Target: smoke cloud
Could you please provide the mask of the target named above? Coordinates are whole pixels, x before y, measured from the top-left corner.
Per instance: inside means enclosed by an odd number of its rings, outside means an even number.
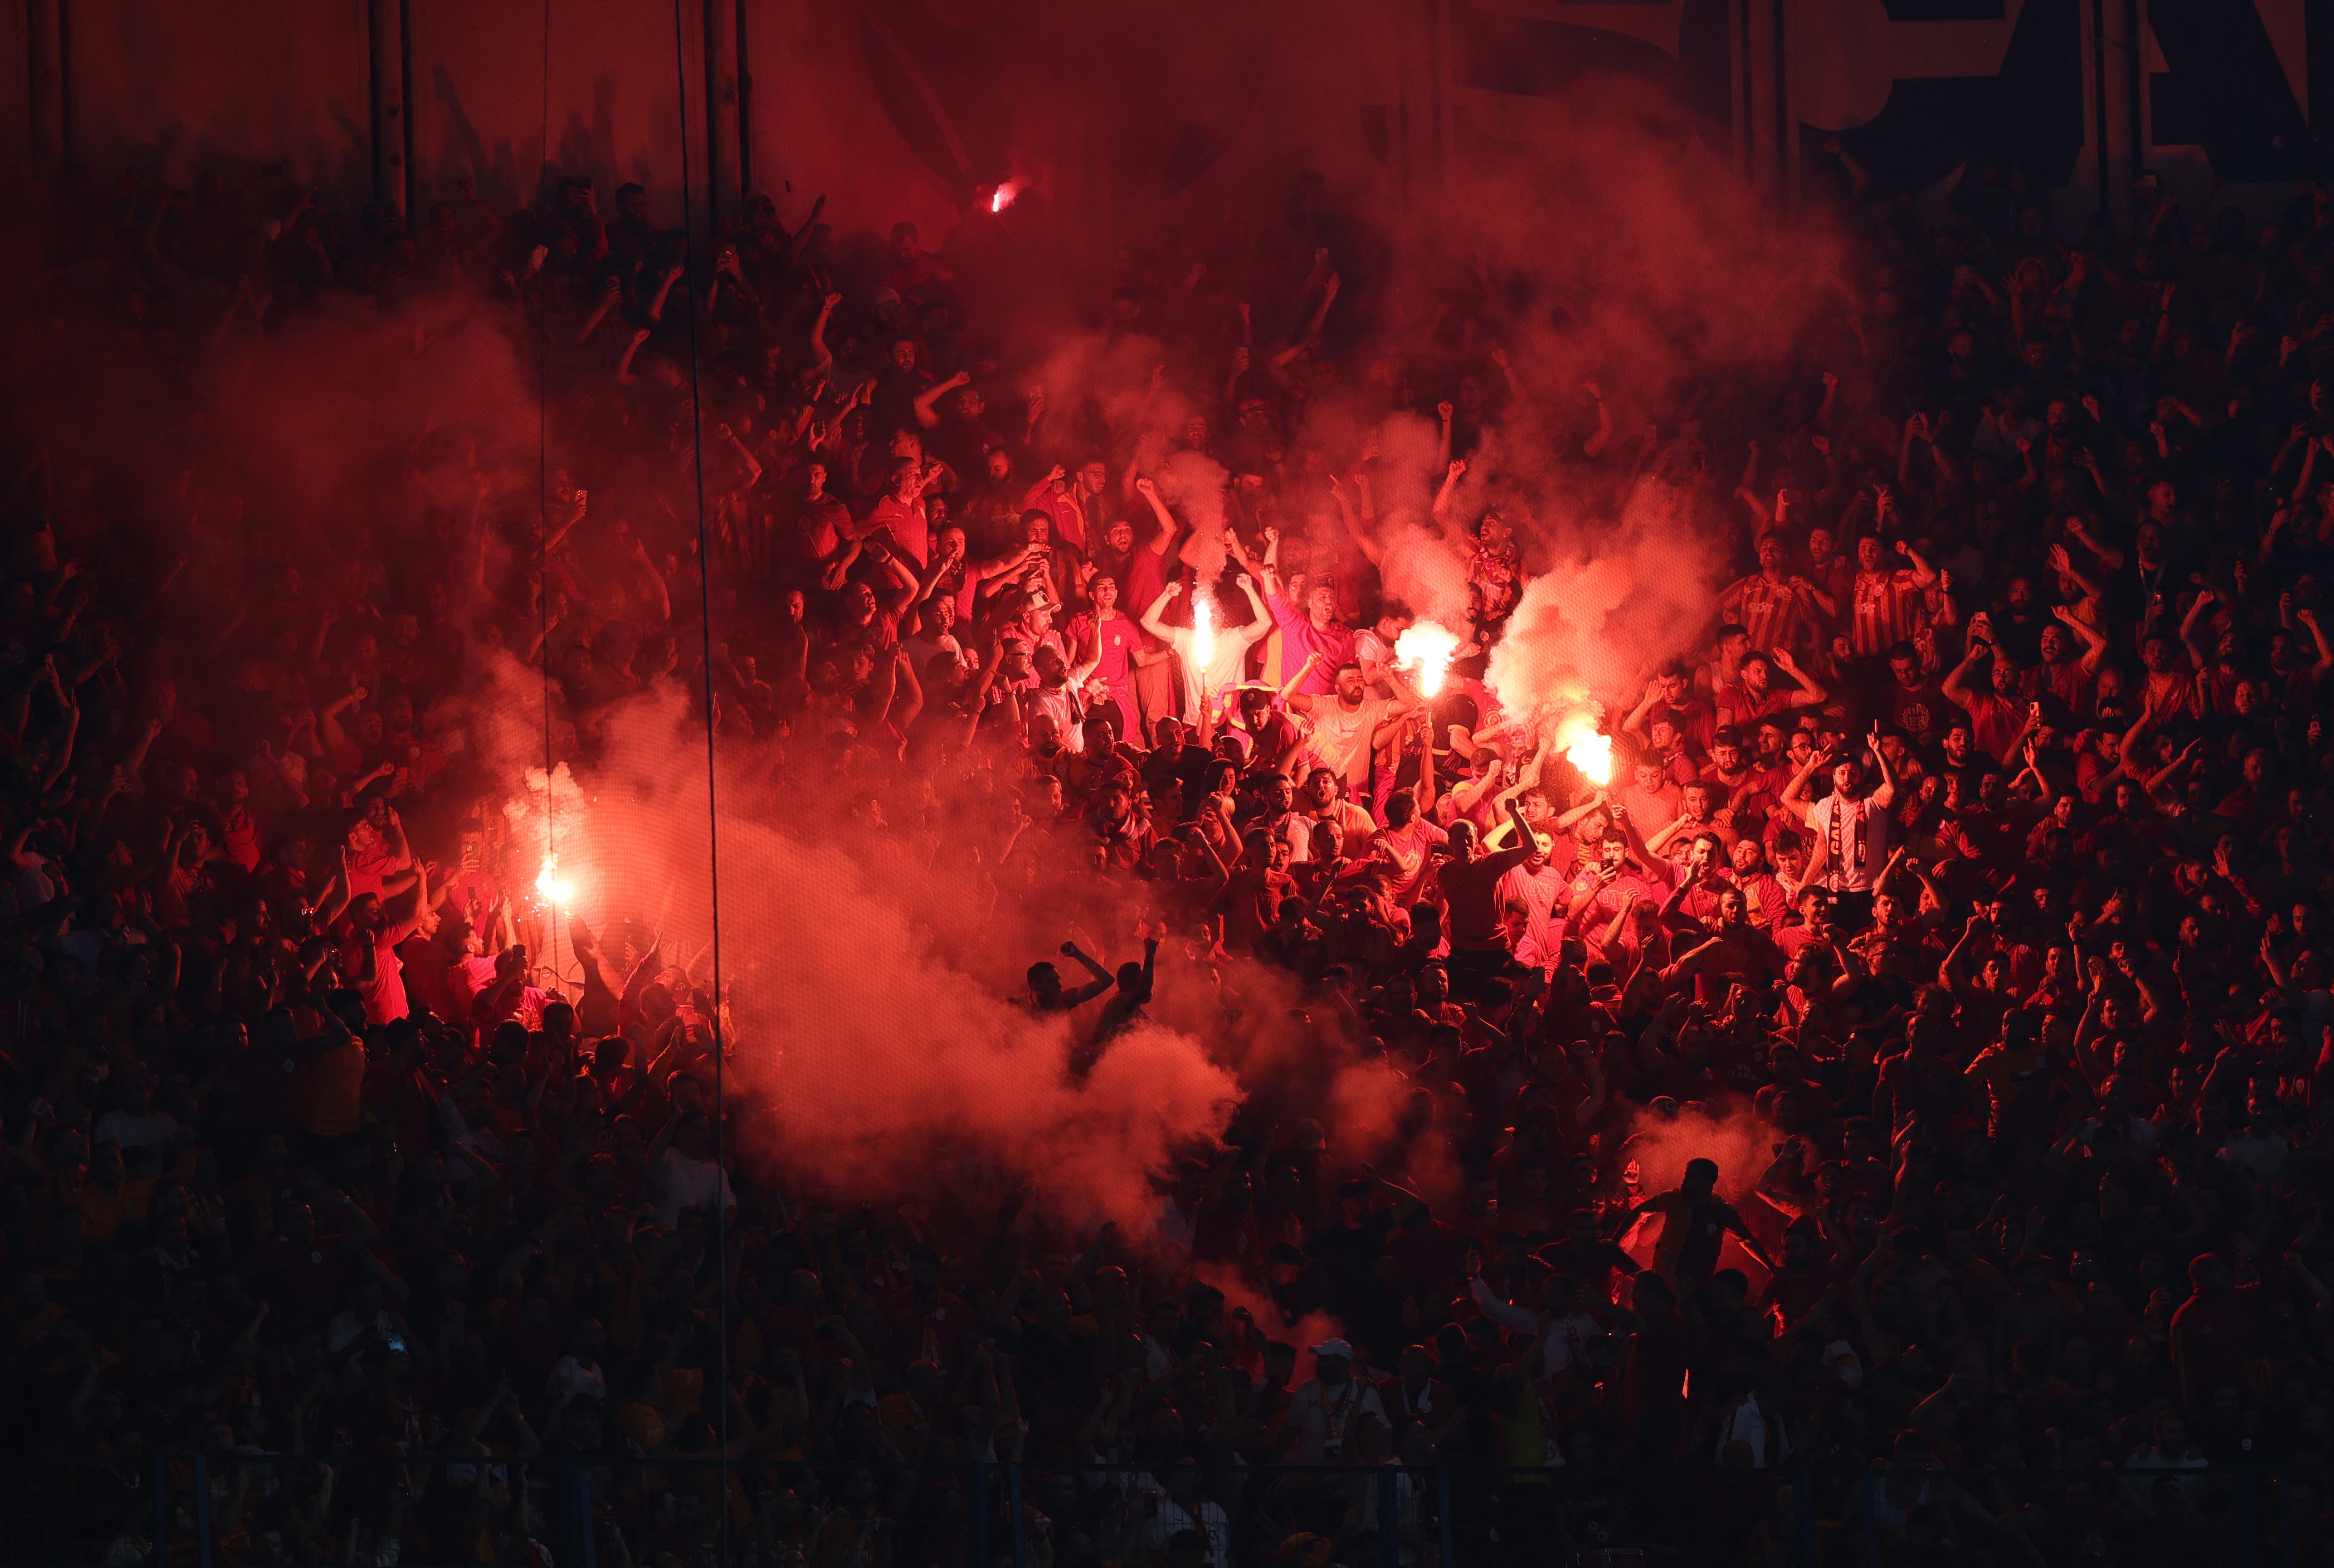
[[[1201,584],[1211,584],[1224,569],[1228,554],[1221,533],[1225,517],[1225,489],[1230,476],[1224,467],[1198,451],[1172,453],[1160,466],[1156,483],[1161,497],[1187,529],[1179,550],[1179,560],[1194,571]]]
[[[509,803],[522,888],[551,842],[591,923],[653,913],[670,961],[723,979],[737,1051],[728,1069],[746,1156],[796,1178],[873,1196],[929,1193],[933,1171],[978,1160],[1037,1182],[1061,1210],[1148,1231],[1156,1180],[1183,1154],[1212,1149],[1238,1108],[1268,1125],[1321,1120],[1337,1161],[1383,1158],[1439,1201],[1458,1185],[1431,1093],[1337,1024],[1292,1021],[1296,984],[1254,965],[1162,956],[1159,1000],[1076,1085],[1065,1067],[1089,1019],[1035,1018],[1004,999],[1075,923],[1106,962],[1133,957],[1142,891],[1096,890],[1088,876],[1000,870],[999,784],[942,778],[926,794],[892,784],[873,738],[796,756],[789,773],[751,776],[718,745],[719,792],[707,775],[704,714],[680,673],[593,716],[588,759],[548,722],[543,672],[519,658],[553,585],[534,582],[547,471],[595,461],[588,433],[545,414],[539,373],[486,305],[417,299],[392,314],[288,302],[255,332],[256,298],[188,293],[159,303],[155,331],[219,345],[179,380],[111,346],[103,303],[37,289],[27,261],[16,295],[38,303],[5,352],[16,409],[37,422],[61,492],[92,515],[158,519],[159,538],[121,527],[105,543],[118,571],[182,546],[194,555],[170,637],[208,640],[222,604],[284,613],[265,579],[323,538],[382,579],[330,589],[409,602],[437,581],[471,639],[464,683],[442,709],[486,799]],[[1384,590],[1458,631],[1469,611],[1463,543],[1430,525],[1443,457],[1437,423],[1389,407],[1456,397],[1468,376],[1487,380],[1505,415],[1469,453],[1453,522],[1501,506],[1534,575],[1487,675],[1513,707],[1610,698],[1707,625],[1726,544],[1699,428],[1727,420],[1742,371],[1773,369],[1832,305],[1832,255],[1772,232],[1751,194],[1712,165],[1597,109],[1589,87],[1524,168],[1474,149],[1435,201],[1384,222],[1385,252],[1327,316],[1322,356],[1338,372],[1303,375],[1287,476],[1311,454],[1344,471],[1372,447]],[[998,322],[1008,386],[1046,388],[1049,439],[1135,453],[1191,531],[1181,559],[1207,580],[1221,569],[1226,465],[1169,442],[1197,403],[1153,373],[1168,358],[1157,337],[1073,332],[1056,302]],[[571,549],[613,558],[626,508],[665,535],[654,501],[685,494],[675,475],[628,458],[600,481]],[[1691,1135],[1739,1172],[1760,1134],[1715,1123]],[[1191,313],[1226,341],[1237,297],[1211,274]],[[121,428],[178,429],[191,403],[193,441],[124,457]],[[1645,1147],[1682,1169],[1690,1136],[1673,1127]],[[1649,1188],[1675,1178],[1643,1154]]]
[[[1714,611],[1715,580],[1722,562],[1715,524],[1691,488],[1649,476],[1639,480],[1619,517],[1606,529],[1582,524],[1561,530],[1550,542],[1555,564],[1529,582],[1502,639],[1492,650],[1485,680],[1513,707],[1573,709],[1593,700],[1617,700],[1644,678],[1645,666],[1706,626]]]
[[[1635,1116],[1621,1146],[1622,1159],[1637,1166],[1640,1190],[1649,1196],[1678,1188],[1690,1160],[1707,1158],[1718,1166],[1717,1196],[1737,1206],[1765,1245],[1779,1243],[1779,1225],[1769,1224],[1777,1212],[1754,1197],[1757,1185],[1771,1159],[1771,1147],[1785,1136],[1745,1110],[1724,1112],[1690,1104],[1669,1115],[1649,1110]],[[1650,1265],[1664,1222],[1648,1217],[1628,1234],[1623,1246],[1642,1264]],[[1750,1282],[1754,1299],[1768,1273],[1729,1236],[1721,1253],[1720,1266],[1741,1269]]]

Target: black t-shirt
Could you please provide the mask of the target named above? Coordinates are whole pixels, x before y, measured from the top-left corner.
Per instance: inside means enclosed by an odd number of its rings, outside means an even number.
[[[1927,675],[1914,687],[1907,688],[1891,677],[1886,687],[1886,700],[1891,724],[1905,731],[1911,742],[1924,746],[1936,739],[1958,712],[1943,696],[1939,678]]]

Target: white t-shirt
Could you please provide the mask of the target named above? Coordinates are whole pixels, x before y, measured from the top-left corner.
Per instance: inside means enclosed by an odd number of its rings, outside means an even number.
[[[1875,804],[1870,796],[1848,803],[1835,794],[1815,803],[1809,812],[1809,830],[1824,850],[1820,873],[1825,886],[1834,891],[1871,892],[1891,852],[1893,819],[1888,809]]]
[[[577,1398],[606,1399],[605,1375],[597,1362],[581,1362],[571,1353],[561,1357],[553,1369],[546,1390],[551,1401],[546,1425]]]
[[[1353,1422],[1366,1412],[1385,1419],[1385,1410],[1374,1387],[1349,1374],[1345,1382],[1334,1389],[1313,1378],[1297,1389],[1288,1419],[1297,1424],[1299,1436],[1296,1462],[1300,1465],[1321,1465],[1337,1460]]]
[[[1157,1494],[1156,1512],[1150,1515],[1144,1525],[1144,1544],[1152,1551],[1163,1553],[1170,1537],[1187,1528],[1198,1532],[1207,1543],[1205,1561],[1208,1568],[1230,1568],[1229,1516],[1220,1504],[1203,1499],[1193,1512],[1185,1509],[1163,1491],[1149,1475],[1137,1476],[1137,1498],[1153,1491]]]
[[[1307,813],[1293,810],[1273,820],[1269,825],[1272,836],[1289,845],[1292,864],[1311,860],[1311,839],[1314,818]]]
[[[1065,684],[1059,687],[1037,688],[1026,698],[1024,705],[1033,717],[1039,712],[1051,717],[1056,727],[1056,738],[1070,752],[1082,754],[1085,741],[1082,724],[1089,713],[1074,684]]]
[[[97,1121],[94,1140],[100,1144],[114,1142],[126,1151],[147,1147],[168,1147],[175,1139],[178,1126],[172,1116],[159,1111],[150,1111],[143,1116],[133,1117],[120,1110],[108,1112]]]
[[[1359,706],[1349,712],[1335,696],[1316,700],[1307,718],[1311,726],[1306,744],[1308,752],[1344,780],[1350,794],[1360,794],[1365,790],[1372,756],[1371,738],[1393,706],[1388,700],[1366,697]]]
[[[2222,1159],[2244,1169],[2259,1181],[2272,1181],[2283,1169],[2291,1158],[2291,1145],[2281,1132],[2273,1130],[2262,1135],[2249,1129],[2230,1137],[2218,1152]]]
[[[677,1149],[668,1148],[661,1158],[657,1172],[659,1178],[658,1212],[661,1225],[668,1230],[676,1226],[682,1209],[694,1206],[705,1210],[711,1218],[717,1201],[724,1212],[737,1203],[726,1173],[716,1162],[690,1158]]]
[[[1739,1440],[1748,1447],[1753,1469],[1779,1468],[1789,1459],[1790,1449],[1785,1429],[1760,1409],[1755,1393],[1747,1393],[1722,1416],[1714,1454],[1722,1463],[1729,1443]]]
[[[1247,629],[1216,629],[1210,659],[1203,665],[1195,658],[1196,634],[1188,628],[1170,627],[1168,641],[1173,649],[1183,685],[1186,715],[1197,716],[1202,690],[1219,693],[1240,679],[1252,642],[1244,633]]]
[[[56,897],[60,882],[49,871],[53,863],[44,856],[27,851],[23,856],[25,864],[18,878],[16,890],[19,908],[27,909],[37,908]]]

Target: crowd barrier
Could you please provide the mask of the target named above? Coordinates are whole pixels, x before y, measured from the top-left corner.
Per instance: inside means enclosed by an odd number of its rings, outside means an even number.
[[[523,1563],[550,1568],[1064,1568],[1164,1563],[1179,1530],[1200,1533],[1179,1546],[1196,1568],[1338,1564],[1342,1568],[1976,1568],[1982,1564],[2175,1563],[2195,1568],[2276,1568],[2334,1563],[2327,1472],[2273,1467],[2001,1471],[1523,1467],[1353,1463],[1317,1467],[1166,1467],[665,1457],[298,1456],[221,1452],[115,1457],[24,1457],[0,1466],[0,1566],[185,1568],[500,1568]]]

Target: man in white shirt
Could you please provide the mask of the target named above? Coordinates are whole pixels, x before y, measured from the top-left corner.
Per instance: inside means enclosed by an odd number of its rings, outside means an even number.
[[[1327,823],[1338,832],[1338,852],[1348,860],[1365,856],[1380,825],[1365,810],[1347,797],[1342,780],[1326,765],[1314,768],[1307,775],[1297,804],[1315,823]]]
[[[1573,1280],[1561,1274],[1550,1274],[1543,1284],[1543,1307],[1538,1312],[1500,1298],[1478,1273],[1471,1282],[1471,1294],[1486,1315],[1516,1332],[1538,1335],[1542,1342],[1543,1377],[1554,1379],[1583,1357],[1587,1342],[1606,1332],[1595,1316],[1573,1303]]]
[[[1095,668],[1092,663],[1072,669],[1063,655],[1049,646],[1038,646],[1033,659],[1037,683],[1027,704],[1033,740],[1038,737],[1040,716],[1051,721],[1050,736],[1074,753],[1084,752],[1084,723],[1088,712],[1082,689]]]
[[[661,1227],[673,1229],[684,1209],[694,1206],[705,1211],[709,1220],[718,1225],[723,1213],[734,1208],[737,1201],[725,1170],[712,1158],[710,1132],[701,1113],[675,1113],[674,1121],[657,1141],[663,1148],[651,1150],[651,1164],[658,1178],[657,1212]]]
[[[1723,1466],[1729,1448],[1739,1443],[1747,1455],[1750,1469],[1781,1468],[1790,1457],[1790,1446],[1780,1420],[1762,1408],[1756,1390],[1747,1390],[1723,1410],[1719,1421],[1714,1457]]]
[[[169,1149],[177,1140],[178,1123],[169,1113],[150,1109],[150,1082],[141,1074],[129,1077],[124,1082],[125,1102],[99,1119],[94,1129],[96,1143],[117,1143],[125,1152],[144,1148]]]
[[[1163,618],[1167,606],[1185,589],[1181,578],[1170,581],[1143,611],[1139,620],[1144,630],[1173,649],[1183,688],[1184,717],[1196,723],[1208,694],[1218,694],[1239,681],[1251,647],[1272,631],[1275,624],[1251,578],[1243,573],[1236,581],[1250,605],[1250,620],[1239,627],[1213,626],[1203,635],[1197,628],[1170,625]],[[1220,616],[1220,611],[1210,601],[1210,615]]]
[[[1285,1428],[1294,1440],[1293,1462],[1307,1467],[1339,1462],[1355,1419],[1365,1411],[1384,1420],[1386,1413],[1375,1387],[1354,1377],[1352,1347],[1348,1342],[1334,1338],[1313,1347],[1316,1375],[1297,1388]]]
[[[1781,805],[1803,822],[1812,841],[1807,870],[1799,885],[1821,885],[1834,892],[1835,917],[1851,929],[1860,928],[1869,917],[1872,894],[1890,861],[1895,824],[1890,810],[1896,791],[1878,743],[1878,728],[1876,725],[1865,749],[1880,780],[1868,795],[1862,793],[1866,759],[1851,751],[1832,759],[1832,793],[1820,801],[1809,801],[1807,788],[1820,761],[1813,757],[1797,772],[1781,800]]]
[[[1310,721],[1306,750],[1344,779],[1349,795],[1366,798],[1370,767],[1375,747],[1399,733],[1403,720],[1418,704],[1418,698],[1397,669],[1388,666],[1385,677],[1396,695],[1391,699],[1369,696],[1359,665],[1347,663],[1336,669],[1334,691],[1325,696],[1289,695],[1289,708]]]
[[[1207,1568],[1230,1568],[1229,1515],[1219,1504],[1205,1496],[1196,1458],[1181,1455],[1165,1475],[1163,1486],[1146,1473],[1135,1477],[1137,1505],[1144,1511],[1143,1539],[1145,1546],[1164,1555],[1172,1538],[1184,1530],[1195,1533],[1203,1544],[1201,1561]]]
[[[544,1422],[547,1428],[554,1424],[570,1403],[580,1398],[604,1400],[607,1394],[607,1380],[600,1361],[607,1348],[604,1332],[597,1319],[585,1318],[572,1334],[566,1352],[555,1362],[546,1385],[547,1409]]]

